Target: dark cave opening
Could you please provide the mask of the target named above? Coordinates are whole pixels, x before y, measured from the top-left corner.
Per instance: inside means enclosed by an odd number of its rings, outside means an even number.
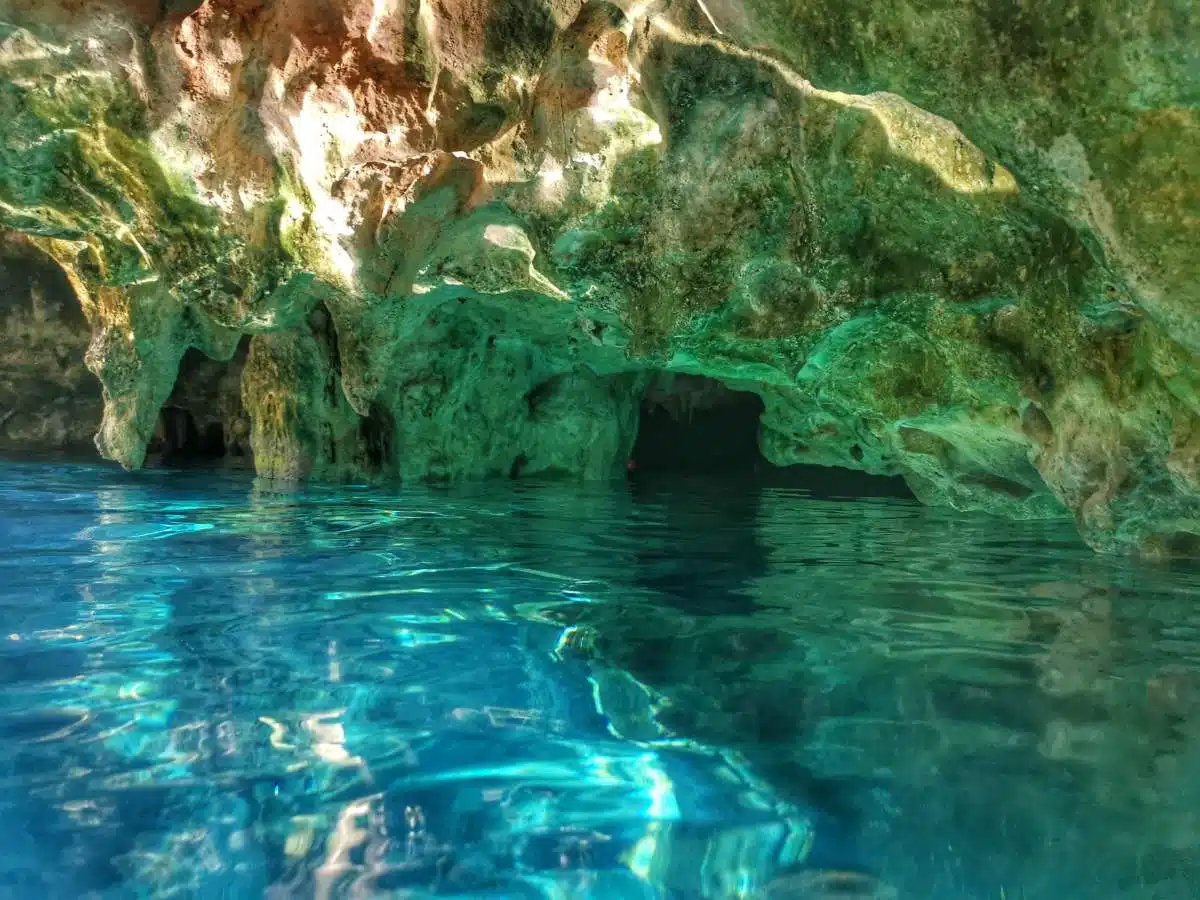
[[[213,464],[224,459],[227,450],[224,429],[219,422],[210,422],[200,429],[190,411],[176,406],[166,406],[161,411],[154,436],[147,447],[147,461],[155,461],[162,465],[176,467]]]
[[[373,402],[368,411],[368,415],[360,421],[359,432],[367,464],[374,473],[386,473],[394,467],[394,449],[396,425],[392,413],[385,406]]]
[[[253,456],[249,441],[250,421],[241,399],[241,377],[249,352],[249,337],[244,337],[230,360],[214,360],[196,348],[191,348],[183,355],[173,390],[160,412],[153,435],[147,446],[146,465],[183,468],[249,468],[253,466]]]
[[[663,374],[656,377],[644,395],[639,414],[638,434],[631,459],[631,477],[641,484],[651,484],[678,477],[702,477],[747,482],[761,486],[800,488],[817,497],[893,497],[914,499],[902,478],[874,475],[855,470],[815,465],[775,466],[764,458],[759,449],[759,421],[765,407],[761,398],[753,392],[733,390],[715,379],[695,375]]]
[[[644,395],[639,412],[638,436],[633,453],[634,471],[644,477],[663,475],[741,475],[757,473],[766,463],[758,449],[758,425],[764,402],[757,394],[731,390],[713,379],[687,375],[657,376]]]

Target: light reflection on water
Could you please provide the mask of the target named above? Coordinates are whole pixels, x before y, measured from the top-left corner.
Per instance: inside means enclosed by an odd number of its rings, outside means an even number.
[[[634,486],[492,485],[452,491],[321,488],[289,493],[233,477],[148,473],[132,477],[99,468],[0,464],[0,805],[10,838],[0,850],[0,896],[309,897],[843,897],[1165,899],[1196,897],[1200,812],[1200,577],[1194,572],[1094,557],[1063,524],[1011,524],[930,510],[902,501],[817,502],[791,490],[685,483],[654,490]]]

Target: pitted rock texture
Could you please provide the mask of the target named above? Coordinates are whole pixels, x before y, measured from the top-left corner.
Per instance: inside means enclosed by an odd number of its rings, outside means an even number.
[[[1200,30],[1191,0],[1104,0],[1047,7],[996,0],[786,3],[767,0],[614,3],[573,0],[214,0],[164,3],[0,0],[0,225],[23,234],[64,268],[91,331],[85,362],[104,387],[99,451],[131,468],[192,432],[276,477],[449,479],[558,473],[594,478],[619,475],[634,444],[641,395],[663,373],[702,375],[763,398],[760,451],[773,464],[818,463],[904,477],[923,501],[1023,518],[1072,514],[1093,547],[1173,555],[1200,547],[1200,397],[1196,375],[1200,230],[1197,49],[1181,36]],[[180,432],[177,375],[189,351],[233,367],[206,380],[221,395]]]

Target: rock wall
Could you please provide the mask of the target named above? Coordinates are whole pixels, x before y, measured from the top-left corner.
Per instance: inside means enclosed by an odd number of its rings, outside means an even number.
[[[89,447],[103,413],[99,386],[82,362],[90,340],[90,329],[60,268],[19,234],[0,234],[0,446],[16,451],[31,452],[60,451],[79,453]]]
[[[99,451],[131,468],[142,464],[188,351],[239,365],[241,403],[223,402],[222,439],[232,448],[245,431],[258,472],[268,476],[458,478],[557,472],[593,478],[618,474],[634,442],[640,396],[658,372],[704,375],[763,398],[760,450],[774,464],[810,462],[903,476],[923,501],[1029,519],[1072,513],[1092,546],[1157,554],[1194,553],[1200,529],[1196,368],[1200,195],[1196,13],[1190,0],[1104,0],[1048,6],[1009,0],[885,2],[478,0],[213,0],[169,3],[0,0],[0,225],[23,233],[64,268],[91,328],[86,364],[104,386]]]

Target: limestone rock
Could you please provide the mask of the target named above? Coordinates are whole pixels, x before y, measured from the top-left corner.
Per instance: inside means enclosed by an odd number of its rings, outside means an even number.
[[[774,464],[812,462],[904,477],[922,501],[1028,519],[1072,513],[1094,547],[1192,554],[1200,531],[1197,379],[1200,206],[1195,6],[1188,0],[1070,2],[1053,7],[988,0],[788,3],[781,0],[619,2],[212,0],[164,3],[0,0],[0,225],[26,234],[63,267],[90,328],[87,364],[104,386],[100,452],[134,468],[151,445],[193,429],[253,457],[259,473],[276,477],[449,479],[557,472],[596,478],[618,474],[634,442],[642,393],[666,374],[702,375],[763,398],[760,451]],[[235,361],[228,377],[177,378],[187,354]],[[163,420],[163,405],[193,417],[184,432]],[[221,392],[204,411],[187,384]]]
[[[90,338],[90,330],[67,279],[55,263],[19,235],[9,234],[0,237],[0,436],[0,449],[18,452],[56,451],[80,451],[89,446],[101,419],[102,407],[98,384],[82,363]]]

